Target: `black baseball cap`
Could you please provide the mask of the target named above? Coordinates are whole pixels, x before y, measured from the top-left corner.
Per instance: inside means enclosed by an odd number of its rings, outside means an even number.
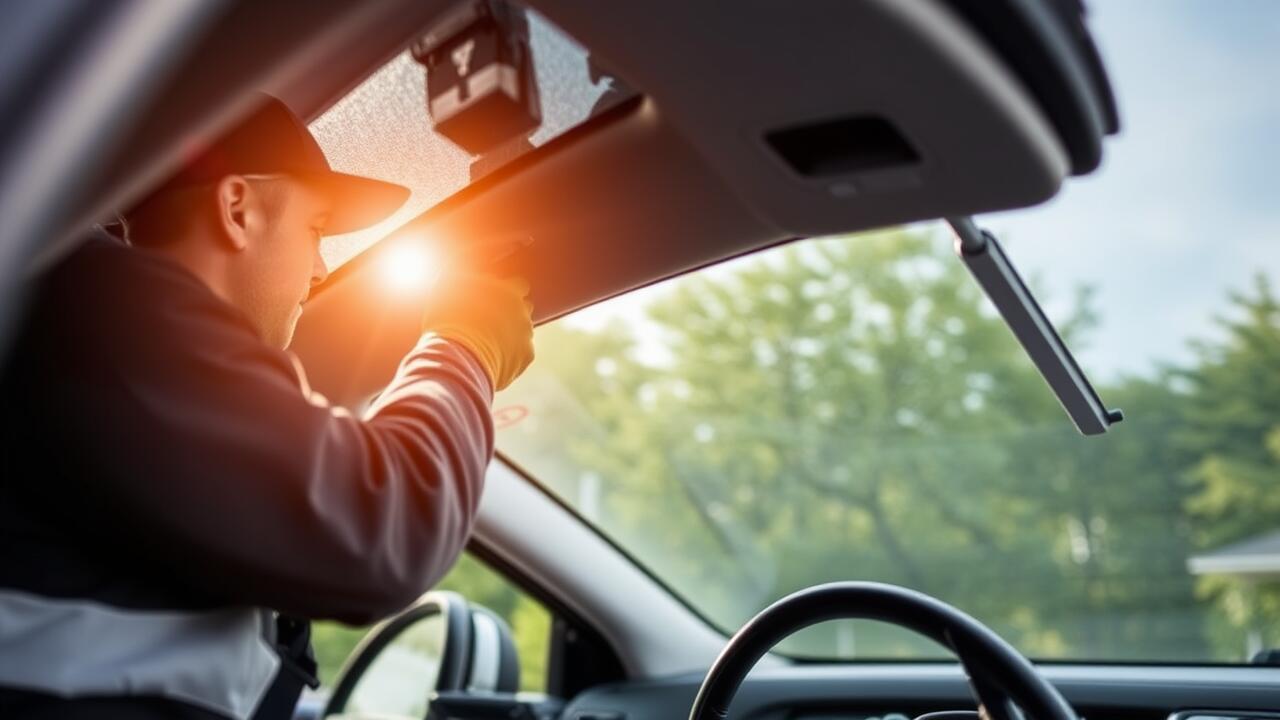
[[[164,184],[168,188],[215,182],[228,175],[286,174],[330,197],[332,210],[325,234],[340,234],[368,227],[387,218],[408,199],[411,190],[398,184],[333,171],[316,140],[298,117],[279,99],[260,93],[258,106],[254,112],[210,144],[196,148],[176,175]]]

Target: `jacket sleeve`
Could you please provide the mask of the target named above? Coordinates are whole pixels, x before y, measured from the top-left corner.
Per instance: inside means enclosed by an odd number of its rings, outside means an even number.
[[[330,617],[354,623],[368,622],[404,607],[443,576],[463,548],[478,507],[485,469],[493,454],[492,389],[478,362],[464,348],[427,334],[406,357],[386,390],[362,419],[310,395],[301,384],[290,356],[262,344],[243,317],[179,270],[152,261],[125,266],[107,289],[96,288],[87,273],[67,272],[59,298],[78,295],[106,309],[60,300],[60,317],[46,318],[65,328],[67,344],[77,347],[50,401],[55,420],[68,429],[69,461],[83,480],[75,489],[77,501],[103,519],[99,532],[119,538],[165,568],[179,580],[233,602],[258,605],[308,617]]]

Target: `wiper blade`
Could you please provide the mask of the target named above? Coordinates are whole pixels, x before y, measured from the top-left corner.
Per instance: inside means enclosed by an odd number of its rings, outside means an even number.
[[[1250,660],[1250,664],[1275,667],[1280,667],[1280,648],[1267,648],[1257,652]]]
[[[1122,410],[1105,408],[1094,388],[1021,278],[995,237],[990,233],[977,227],[971,217],[947,218],[957,237],[957,253],[1017,338],[1079,431],[1086,436],[1105,433],[1110,426],[1123,420]]]

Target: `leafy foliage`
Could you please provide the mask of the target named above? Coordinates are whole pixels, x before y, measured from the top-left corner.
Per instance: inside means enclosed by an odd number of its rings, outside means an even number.
[[[1280,588],[1230,577],[1195,578],[1187,571],[1188,556],[1280,527],[1280,303],[1261,277],[1249,293],[1233,295],[1221,338],[1197,345],[1197,363],[1114,380],[1099,389],[1110,404],[1125,407],[1129,418],[1103,438],[1079,437],[1014,339],[941,238],[914,229],[794,244],[674,281],[644,307],[644,318],[589,327],[570,321],[538,330],[538,362],[497,404],[529,411],[499,434],[499,445],[725,631],[732,631],[765,605],[788,592],[833,579],[873,579],[915,587],[957,605],[989,624],[1033,657],[1118,660],[1238,660],[1249,628],[1280,644]],[[530,668],[525,687],[534,687],[544,669],[549,615],[471,559],[463,561],[445,584],[509,618]],[[784,643],[783,652],[826,657],[922,657],[941,651],[900,631],[867,623],[835,623],[810,629]],[[1099,319],[1083,287],[1057,322],[1070,345],[1082,346]],[[337,628],[321,628],[316,644],[330,668],[355,636]]]
[[[1280,528],[1280,402],[1280,305],[1269,282],[1259,275],[1251,292],[1231,294],[1232,316],[1218,320],[1226,339],[1217,344],[1198,343],[1199,364],[1178,374],[1190,387],[1178,437],[1192,460],[1189,476],[1195,493],[1186,504],[1192,515],[1198,546],[1213,547]],[[1199,584],[1200,597],[1211,599],[1221,614],[1213,642],[1220,653],[1229,654],[1243,643],[1241,633],[1253,628],[1263,645],[1280,645],[1280,583],[1243,583],[1228,577],[1206,577]]]
[[[925,232],[903,230],[796,244],[676,281],[646,307],[644,321],[595,329],[558,325],[539,330],[539,366],[502,399],[537,411],[528,424],[503,431],[501,446],[578,507],[723,629],[730,632],[771,600],[816,582],[868,578],[910,586],[955,603],[996,628],[1029,654],[1045,657],[1184,660],[1239,656],[1240,644],[1221,635],[1185,566],[1189,554],[1279,524],[1280,515],[1259,500],[1274,472],[1264,443],[1278,413],[1254,397],[1266,368],[1279,357],[1258,351],[1252,371],[1229,352],[1213,375],[1234,378],[1187,381],[1197,370],[1165,369],[1148,378],[1123,377],[1100,389],[1109,402],[1128,408],[1129,419],[1104,438],[1082,438],[1072,429],[1041,379],[944,241]],[[786,652],[823,656],[916,656],[939,652],[899,632],[858,625],[816,628],[785,643]],[[1225,473],[1211,450],[1247,446],[1230,473],[1213,491],[1254,505],[1254,519],[1214,533],[1199,529],[1209,495],[1193,478]],[[1081,346],[1097,319],[1085,287],[1058,323],[1071,345]],[[1209,397],[1249,408],[1206,408],[1201,418],[1233,438],[1229,443],[1196,431],[1190,420]],[[1275,315],[1257,311],[1239,329],[1256,343],[1279,332]],[[1212,412],[1256,417],[1245,437]],[[1278,385],[1265,402],[1280,402]]]

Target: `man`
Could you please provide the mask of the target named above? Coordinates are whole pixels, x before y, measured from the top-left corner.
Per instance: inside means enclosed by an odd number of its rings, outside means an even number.
[[[452,271],[428,312],[424,335],[363,419],[328,405],[310,393],[286,349],[310,289],[328,274],[318,249],[321,236],[359,229],[385,217],[408,197],[405,188],[332,172],[311,135],[283,104],[269,98],[256,113],[196,157],[129,216],[129,245],[96,236],[41,280],[0,381],[0,717],[225,718],[287,717],[307,670],[297,623],[276,624],[275,614],[366,623],[398,611],[432,586],[456,560],[471,528],[494,441],[489,409],[494,392],[509,384],[532,360],[530,309],[522,281],[492,277],[475,268]]]

